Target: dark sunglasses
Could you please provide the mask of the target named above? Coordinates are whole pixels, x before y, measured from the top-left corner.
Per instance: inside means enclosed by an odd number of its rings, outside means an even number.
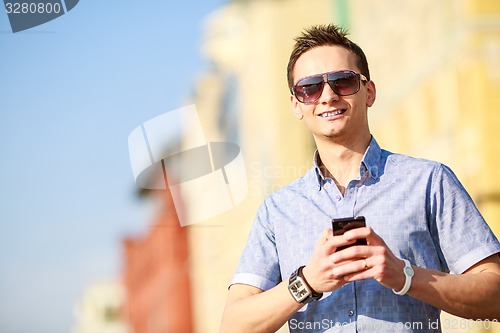
[[[292,92],[299,102],[304,103],[312,103],[319,99],[322,94],[324,88],[324,84],[328,83],[332,90],[339,96],[346,96],[354,94],[358,92],[360,88],[360,81],[368,81],[365,75],[349,70],[330,72],[306,77],[299,80],[292,88]]]

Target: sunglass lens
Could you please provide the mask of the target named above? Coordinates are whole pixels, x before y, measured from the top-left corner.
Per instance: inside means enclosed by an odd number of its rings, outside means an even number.
[[[339,73],[335,73],[328,77],[328,82],[330,86],[334,92],[341,96],[346,96],[354,94],[359,90],[359,82],[360,84],[359,78],[357,74],[353,72],[346,72],[339,75]]]
[[[295,88],[295,93],[296,97],[300,102],[305,103],[311,102],[317,100],[320,96],[322,92],[324,83],[322,77],[313,77],[309,78],[306,78],[298,82]]]

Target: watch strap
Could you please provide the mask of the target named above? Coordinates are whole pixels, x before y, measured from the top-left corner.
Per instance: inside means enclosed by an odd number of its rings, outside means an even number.
[[[319,299],[322,297],[323,293],[319,293],[313,290],[305,278],[302,272],[302,271],[305,266],[302,266],[297,269],[290,275],[289,282],[289,290],[292,295],[296,301],[302,304],[310,303],[311,302]],[[299,277],[301,281],[306,287],[309,292],[309,295],[305,298],[299,301],[290,288],[291,284],[292,286]]]
[[[320,299],[323,295],[323,293],[319,293],[314,290],[310,285],[304,276],[302,272],[305,266],[300,266],[296,271],[298,275],[299,276],[301,277],[303,281],[307,286],[311,292],[311,297],[315,299],[313,300],[317,300]]]
[[[409,290],[411,286],[411,284],[412,278],[414,274],[414,270],[412,269],[411,264],[407,259],[401,259],[404,261],[405,265],[403,269],[403,272],[405,276],[405,283],[403,287],[400,291],[393,290],[394,293],[401,296],[406,294]]]

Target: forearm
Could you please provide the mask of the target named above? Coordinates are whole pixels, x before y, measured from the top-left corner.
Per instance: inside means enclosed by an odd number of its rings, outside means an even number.
[[[289,292],[287,287],[288,283],[286,280],[270,290],[246,297],[229,301],[228,302],[224,311],[221,327],[221,333],[242,332],[263,333],[274,332],[286,323],[289,318],[303,306],[295,301]]]
[[[472,319],[500,319],[500,274],[492,272],[483,272],[475,274],[466,274],[458,275],[448,274],[432,270],[415,267],[415,277],[409,292],[411,296],[421,300],[456,316]]]

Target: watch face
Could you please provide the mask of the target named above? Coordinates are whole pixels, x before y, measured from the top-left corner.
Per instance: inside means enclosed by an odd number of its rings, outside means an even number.
[[[405,267],[405,274],[408,276],[412,277],[414,274],[414,270],[410,267]]]
[[[299,303],[311,295],[311,293],[307,286],[305,285],[300,277],[298,277],[291,285],[290,283],[289,289],[294,297]]]

